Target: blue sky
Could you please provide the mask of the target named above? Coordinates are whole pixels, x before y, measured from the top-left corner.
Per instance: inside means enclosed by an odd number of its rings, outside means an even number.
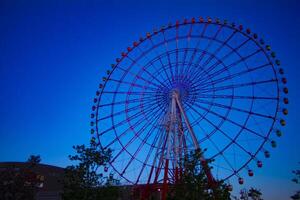
[[[284,131],[284,135],[278,142],[278,148],[271,152],[271,159],[264,162],[264,169],[256,171],[255,178],[246,180],[246,186],[255,185],[262,190],[266,199],[285,199],[292,194],[296,187],[291,181],[291,170],[297,168],[300,160],[299,148],[300,135],[299,120],[300,106],[297,102],[300,96],[299,83],[300,73],[298,69],[300,24],[299,4],[296,0],[274,1],[238,1],[230,0],[220,1],[214,0],[208,1],[157,1],[87,1],[16,1],[4,1],[0,3],[0,110],[1,115],[0,138],[0,161],[24,161],[31,154],[40,154],[44,163],[62,166],[69,164],[67,157],[72,151],[72,145],[86,143],[90,140],[89,127],[89,117],[93,99],[97,86],[106,70],[115,59],[133,41],[154,28],[181,19],[202,16],[216,17],[243,24],[256,32],[268,41],[281,60],[287,74],[290,100],[289,109],[288,124]]]

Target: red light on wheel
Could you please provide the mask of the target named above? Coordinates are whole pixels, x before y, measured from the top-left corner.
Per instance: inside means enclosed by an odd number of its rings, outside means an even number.
[[[260,168],[263,166],[262,161],[257,161],[257,167]]]
[[[248,175],[251,177],[254,175],[253,170],[248,170]]]
[[[238,181],[241,186],[244,182],[244,179],[243,178],[239,178]]]

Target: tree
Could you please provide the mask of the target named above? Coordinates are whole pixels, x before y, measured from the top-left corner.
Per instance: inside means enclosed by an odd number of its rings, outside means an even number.
[[[118,189],[116,186],[119,182],[113,178],[113,174],[109,174],[108,176],[104,176],[99,169],[102,168],[107,168],[105,167],[110,160],[112,151],[109,149],[98,149],[96,143],[92,138],[89,148],[84,145],[72,146],[76,152],[76,155],[72,156],[70,154],[69,158],[71,161],[75,161],[77,164],[69,166],[65,169],[64,181],[63,182],[63,192],[62,196],[64,200],[88,200],[103,199],[112,200],[118,198]]]
[[[295,176],[292,180],[294,183],[299,184],[300,184],[300,170],[293,170],[292,172],[294,175]],[[300,200],[300,189],[299,191],[295,191],[297,192],[292,196],[290,197],[294,200]]]
[[[35,199],[36,194],[38,191],[42,182],[39,175],[35,172],[35,168],[41,160],[40,156],[35,156],[31,155],[27,161],[24,166],[11,166],[5,170],[0,172],[0,200],[30,200]]]
[[[168,200],[196,200],[200,199],[207,200],[230,200],[230,194],[227,185],[221,181],[217,181],[213,186],[209,186],[208,180],[205,173],[205,167],[209,167],[208,166],[211,161],[207,161],[208,165],[203,167],[201,164],[200,158],[202,157],[202,152],[199,150],[195,150],[197,151],[191,152],[185,156],[181,163],[184,168],[182,175],[179,181],[171,188],[169,193]]]
[[[262,194],[260,190],[254,188],[250,188],[250,190],[248,192],[248,196],[253,200],[262,200],[261,195],[262,197]]]
[[[261,196],[262,196],[262,194],[260,190],[252,187],[248,190],[246,189],[242,189],[240,192],[240,197],[233,196],[232,198],[236,200],[263,200]]]
[[[39,163],[41,162],[41,158],[40,155],[30,155],[30,156],[27,161],[30,165],[34,165],[34,166]]]

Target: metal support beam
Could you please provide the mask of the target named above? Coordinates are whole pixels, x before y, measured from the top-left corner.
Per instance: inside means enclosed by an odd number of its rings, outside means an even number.
[[[166,131],[162,131],[162,134],[167,134],[161,137],[160,144],[158,148],[161,148],[161,151],[157,150],[155,157],[154,165],[156,165],[156,161],[158,158],[158,166],[152,166],[150,175],[148,179],[148,183],[149,185],[152,175],[153,171],[155,171],[154,184],[158,184],[158,177],[161,177],[161,169],[164,169],[162,178],[163,182],[161,194],[161,200],[166,200],[168,188],[168,186],[173,179],[175,184],[179,181],[182,175],[182,166],[178,163],[182,157],[182,153],[187,154],[186,140],[182,124],[182,120],[184,120],[193,143],[196,150],[201,150],[200,146],[196,137],[196,135],[191,125],[184,109],[181,103],[179,93],[177,90],[174,90],[171,95],[171,103],[164,122]],[[211,187],[214,187],[215,181],[212,175],[209,167],[206,160],[203,155],[200,158],[201,164],[206,174],[209,183]],[[174,171],[169,171],[169,166],[173,166]],[[171,160],[171,152],[172,152],[174,156]],[[160,152],[160,156],[158,155]],[[174,176],[176,177],[169,177]],[[156,168],[156,170],[153,169]]]

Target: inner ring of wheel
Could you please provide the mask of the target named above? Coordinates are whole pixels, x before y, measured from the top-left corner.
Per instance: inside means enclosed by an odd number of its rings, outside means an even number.
[[[158,88],[156,92],[161,95],[156,95],[156,101],[157,107],[159,107],[165,111],[166,111],[169,105],[169,101],[170,99],[169,95],[173,90],[172,86],[177,86],[176,79],[174,85],[169,85],[168,84],[169,88],[164,87]],[[195,99],[197,98],[198,94],[194,93],[190,98],[187,93],[185,97],[186,98],[182,99],[183,105],[186,111],[189,110]],[[143,100],[140,103],[141,113],[143,113],[144,117],[148,124],[154,126],[154,127],[159,125],[152,120],[154,119],[149,119],[149,113],[147,116],[145,113],[145,109]],[[204,73],[203,79],[207,79],[210,84],[212,80],[209,73],[202,67],[193,63],[190,63],[191,66],[195,67],[195,69],[199,70]],[[145,69],[151,66],[156,60],[160,59],[159,57],[167,56],[169,54],[176,53],[175,51],[171,51],[162,54],[156,57],[150,61],[145,65]],[[151,146],[152,144],[148,143],[145,139],[141,138],[138,133],[133,128],[132,130],[138,139],[144,143]],[[218,62],[226,69],[226,65],[219,59],[209,52],[204,52],[209,56],[211,56]],[[189,48],[191,49],[179,49],[178,52],[191,51],[195,51],[198,53],[203,53],[204,51],[199,49],[195,49]],[[213,105],[210,103],[208,110],[204,112],[200,120],[206,116],[209,112]],[[129,127],[134,127],[130,120],[130,116],[126,112],[126,117]],[[220,126],[224,122],[230,111],[229,108],[224,117],[217,126]],[[159,70],[155,72],[154,77],[167,68],[163,69],[166,65],[160,67]],[[128,94],[125,101],[129,102],[129,98],[131,94],[130,92],[133,90],[133,86],[131,86]],[[141,77],[145,71],[142,69],[137,73],[137,77]],[[214,84],[211,84],[204,88],[214,88]],[[195,85],[195,83],[190,82],[186,85],[190,87],[193,85]],[[145,93],[141,91],[141,99],[143,99]],[[135,84],[138,78],[133,79],[133,85]],[[191,124],[193,127],[199,119]],[[204,140],[211,136],[213,133],[208,135]],[[165,103],[163,107],[161,104],[162,102]],[[183,77],[185,82],[187,77]],[[126,109],[128,109],[128,104],[126,104]],[[170,67],[174,66],[172,62]],[[161,119],[157,119],[157,123]],[[142,90],[145,91],[147,87]],[[231,74],[226,70],[229,75]],[[214,99],[210,102],[213,103]],[[191,89],[186,87],[185,89]],[[158,148],[156,145],[154,148]],[[231,100],[232,105],[233,100]],[[184,132],[186,130],[186,126],[185,128]],[[211,93],[214,94],[214,91]],[[123,144],[120,145],[124,146]],[[233,90],[232,93],[233,96]]]
[[[226,114],[223,119],[218,126],[218,127],[222,125],[221,124],[225,122],[226,116],[228,116],[228,115],[230,111],[230,110],[229,108]],[[216,59],[223,65],[225,70],[228,72],[227,67],[223,64],[221,60],[216,58],[215,57],[214,55],[210,54]],[[121,145],[128,154],[132,157],[134,156],[124,148],[124,145],[120,142],[122,141],[118,140]],[[227,44],[226,44],[230,49],[234,49],[234,48],[230,46]],[[142,163],[144,162],[136,158],[135,159],[137,160]],[[233,99],[231,99],[231,103],[230,103],[232,106]],[[217,40],[216,40],[217,42],[222,43],[221,41]],[[143,140],[142,139],[138,137],[141,141],[145,141]],[[208,110],[207,109],[206,114],[210,111]],[[219,153],[214,156],[213,157],[217,156],[218,154],[219,156]],[[208,137],[207,137],[204,139],[208,139]],[[152,144],[146,143],[149,145],[150,145]],[[116,137],[117,135],[115,131]],[[243,63],[245,64],[244,60]],[[202,118],[205,117],[204,115]],[[205,38],[210,38],[208,37],[207,37]],[[236,50],[235,53],[237,53]],[[128,121],[129,123],[131,122],[129,121]],[[210,133],[209,137],[211,135]],[[150,165],[149,165],[147,166],[152,166]],[[206,53],[208,54],[207,51]],[[161,45],[160,43],[159,45]],[[215,130],[217,130],[216,128]],[[232,94],[233,96],[233,93]],[[152,124],[152,121],[151,122]],[[224,152],[224,149],[223,150]]]

